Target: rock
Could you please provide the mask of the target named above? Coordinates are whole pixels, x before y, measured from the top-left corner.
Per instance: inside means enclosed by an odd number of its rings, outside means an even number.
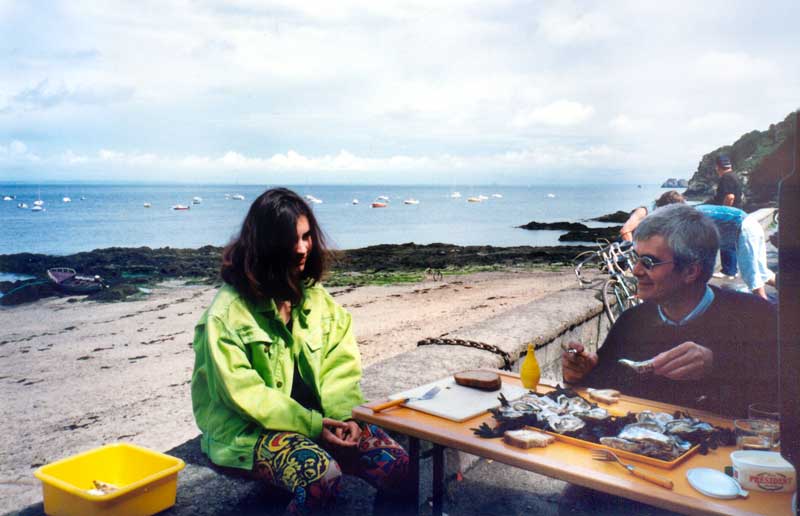
[[[594,221],[614,223],[623,223],[627,221],[631,213],[619,210],[613,213],[600,216],[600,217],[589,219]]]
[[[139,289],[135,286],[127,284],[117,284],[91,294],[86,298],[87,300],[108,302],[121,301],[125,300],[128,296],[139,293]]]
[[[6,306],[12,306],[35,301],[47,297],[57,296],[59,293],[51,283],[40,280],[26,280],[14,282],[12,288],[8,289],[0,300],[0,304]]]
[[[622,226],[611,226],[613,227],[597,228],[587,228],[586,230],[576,231],[570,231],[559,237],[559,241],[566,242],[596,242],[603,239],[611,241],[619,237],[619,233]]]
[[[523,229],[532,230],[552,230],[575,231],[588,229],[588,227],[583,224],[579,223],[566,222],[544,223],[532,221],[524,225],[518,227]]]
[[[684,188],[688,187],[688,181],[685,179],[669,178],[660,186],[663,188]]]

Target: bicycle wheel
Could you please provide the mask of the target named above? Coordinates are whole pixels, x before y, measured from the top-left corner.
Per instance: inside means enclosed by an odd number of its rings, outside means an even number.
[[[605,311],[612,325],[622,312],[631,307],[637,304],[637,300],[633,297],[635,294],[635,284],[626,284],[628,293],[625,288],[618,279],[610,278],[605,283],[603,287],[603,300]]]

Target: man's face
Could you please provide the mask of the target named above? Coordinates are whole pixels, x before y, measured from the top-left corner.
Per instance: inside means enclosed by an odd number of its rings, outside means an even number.
[[[638,287],[637,294],[640,299],[661,304],[671,299],[686,286],[683,280],[683,274],[675,269],[674,256],[665,239],[658,234],[646,240],[636,241],[636,252],[641,257],[648,256],[655,262],[671,262],[656,265],[651,269],[646,269],[640,259],[632,271],[638,280]]]
[[[720,167],[719,165],[715,165],[716,172],[718,176],[718,177],[722,177],[728,170],[727,168]]]

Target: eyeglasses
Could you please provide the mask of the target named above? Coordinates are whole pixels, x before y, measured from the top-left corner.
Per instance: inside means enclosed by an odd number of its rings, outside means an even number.
[[[674,263],[674,260],[664,261],[658,261],[655,257],[648,255],[639,255],[635,253],[633,255],[635,262],[641,263],[643,267],[647,270],[651,270],[657,266],[667,264]]]

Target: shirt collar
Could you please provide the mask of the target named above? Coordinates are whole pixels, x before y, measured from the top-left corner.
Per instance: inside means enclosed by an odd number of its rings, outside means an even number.
[[[658,313],[661,319],[665,324],[673,326],[682,326],[697,318],[706,311],[713,301],[715,296],[713,290],[706,284],[706,290],[702,298],[693,310],[679,321],[673,321],[666,316],[663,311],[661,305],[658,305]]]

